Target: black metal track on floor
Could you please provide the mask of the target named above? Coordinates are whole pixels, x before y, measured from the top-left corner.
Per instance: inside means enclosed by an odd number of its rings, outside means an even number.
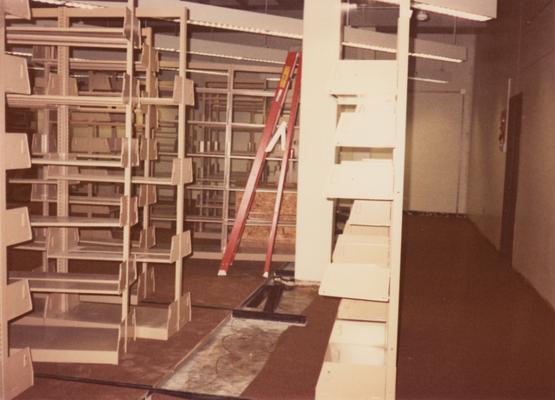
[[[235,308],[224,306],[219,305],[201,304],[194,304],[194,302],[191,306],[194,308],[212,309],[215,310],[233,311],[234,309]]]
[[[263,301],[266,296],[268,289],[268,283],[267,281],[260,286],[243,301],[239,307],[239,308],[248,307],[257,307]]]
[[[277,270],[275,271],[275,275],[279,277],[294,277],[295,271],[293,270],[288,270],[282,269],[284,270]]]
[[[286,286],[281,282],[277,281],[272,278],[269,278],[245,299],[239,307],[232,310],[232,316],[237,318],[263,320],[288,323],[300,324],[305,325],[307,319],[305,315],[290,314],[284,313],[276,313],[275,310],[279,304],[284,290],[286,290]],[[265,302],[263,310],[258,309],[263,302]],[[279,269],[275,274],[279,277],[278,271],[283,271]]]
[[[307,319],[305,315],[290,314],[269,312],[255,310],[241,309],[234,309],[232,315],[236,318],[252,319],[273,321],[280,322],[294,323],[301,324],[306,324]]]
[[[269,290],[263,311],[270,313],[274,313],[280,302],[284,289],[283,285],[273,285],[269,286]]]
[[[39,373],[35,373],[34,376],[38,378],[63,381],[89,384],[93,384],[107,386],[123,388],[143,390],[147,391],[147,395],[156,394],[161,394],[173,397],[192,400],[249,400],[248,398],[231,396],[225,396],[173,390],[158,388],[149,385],[126,382],[120,382],[103,380],[87,378],[57,375],[53,374]]]

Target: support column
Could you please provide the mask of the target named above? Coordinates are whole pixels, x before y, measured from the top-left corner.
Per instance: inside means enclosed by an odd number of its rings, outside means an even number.
[[[301,93],[300,131],[297,212],[296,251],[295,278],[301,280],[320,281],[325,268],[331,261],[333,227],[334,223],[333,202],[324,196],[324,188],[328,173],[322,172],[322,166],[333,165],[335,158],[335,149],[333,139],[337,121],[337,104],[329,92],[328,82],[341,52],[342,41],[341,0],[305,0],[303,30],[303,73]]]

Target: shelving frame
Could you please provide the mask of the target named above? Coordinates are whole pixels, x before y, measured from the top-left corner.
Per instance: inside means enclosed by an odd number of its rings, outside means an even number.
[[[200,101],[194,113],[189,114],[188,123],[194,128],[190,136],[192,142],[189,148],[194,150],[187,155],[194,160],[196,180],[194,184],[187,187],[190,203],[194,205],[185,220],[193,226],[196,238],[210,241],[212,245],[207,248],[196,248],[192,257],[215,259],[220,259],[226,244],[229,231],[234,221],[234,201],[237,195],[242,192],[248,171],[248,164],[238,167],[234,165],[241,163],[248,163],[254,159],[258,137],[264,127],[267,103],[273,95],[272,86],[267,84],[279,77],[280,67],[233,64],[204,63],[194,69],[199,74],[215,75],[216,80],[202,79],[196,89]],[[250,260],[264,260],[264,248],[243,250],[238,253],[237,259]],[[270,227],[271,219],[261,221],[251,218],[246,225]],[[274,255],[277,261],[293,261],[293,251]],[[294,186],[288,188],[286,192],[295,193],[296,168],[293,168],[288,180]],[[281,161],[278,150],[268,158],[272,165]],[[275,192],[275,188],[270,185],[256,192],[267,193]],[[247,152],[237,151],[238,144],[246,148]],[[288,222],[279,225],[294,227],[294,223]],[[296,157],[290,163],[296,164]],[[243,119],[238,121],[239,113]]]
[[[31,62],[44,65],[45,92],[26,96],[7,96],[8,104],[13,107],[38,108],[45,139],[37,140],[35,148],[40,154],[32,159],[41,172],[38,178],[18,178],[9,180],[14,184],[32,184],[34,192],[43,194],[31,200],[42,202],[42,214],[30,218],[36,233],[43,232],[44,236],[35,235],[35,241],[21,245],[18,249],[44,251],[43,265],[28,273],[12,273],[12,280],[29,278],[35,292],[46,293],[34,297],[42,303],[36,312],[16,321],[18,331],[32,343],[34,359],[42,361],[81,360],[85,362],[117,363],[121,347],[126,350],[127,340],[135,337],[166,340],[191,319],[190,294],[183,292],[183,258],[191,252],[190,233],[184,230],[184,186],[192,181],[191,160],[185,157],[186,108],[194,102],[192,82],[186,78],[187,9],[180,7],[162,10],[136,8],[130,0],[125,8],[94,10],[59,8],[31,10],[34,18],[58,20],[58,28],[49,30],[39,42],[44,51],[34,53]],[[179,27],[180,54],[171,97],[160,97],[158,93],[159,56],[153,45],[153,31],[149,28],[140,29],[140,18],[160,18],[174,21]],[[177,153],[172,159],[171,175],[153,176],[152,164],[159,154],[153,134],[157,107],[174,107],[178,110],[177,131]],[[118,343],[108,350],[104,343],[93,342],[99,349],[68,348],[60,347],[44,348],[32,332],[38,326],[48,334],[58,334],[60,325],[66,327],[75,335],[97,332],[118,333],[109,339]],[[150,208],[156,201],[156,190],[161,187],[175,187],[176,196],[174,224],[176,230],[168,246],[157,246]],[[174,292],[167,308],[149,306],[141,301],[154,293],[154,276],[152,264],[174,265],[175,271]],[[100,274],[68,273],[70,262],[120,263],[119,273],[112,277]],[[123,60],[87,59],[71,56],[68,48],[118,48],[125,56]],[[35,35],[27,35],[36,28],[9,26],[7,43],[37,47]],[[70,19],[98,18],[99,14],[107,18],[123,21],[122,28],[84,27],[75,28]],[[97,131],[101,127],[111,130],[113,138],[75,137],[75,127]],[[83,80],[82,71],[100,71],[88,76],[87,89],[78,88],[78,79]],[[78,195],[69,189],[82,182],[86,195]],[[102,185],[122,188],[96,197],[103,190]],[[121,92],[114,92],[111,83],[121,77]],[[50,132],[53,126],[58,130],[54,150]],[[70,115],[91,116],[81,121],[70,120]],[[51,203],[55,203],[57,216],[48,216]],[[56,259],[56,273],[49,272],[49,262]],[[110,36],[115,40],[88,41],[87,39]],[[50,109],[58,110],[56,121],[50,120]],[[122,233],[117,237],[111,237],[114,229]],[[142,230],[132,229],[141,220]],[[56,70],[57,80],[47,75]],[[116,39],[118,30],[126,40]],[[76,213],[86,213],[87,217],[75,217]],[[114,210],[119,210],[119,217],[113,217]],[[141,267],[140,275],[136,270],[138,262]],[[82,227],[95,229],[81,232]],[[135,57],[140,49],[142,59]],[[90,320],[95,314],[103,317]],[[135,120],[139,113],[143,121]],[[58,190],[52,197],[52,187]],[[141,239],[133,239],[138,232]],[[118,129],[124,134],[118,137]]]
[[[28,281],[24,279],[14,282],[8,282],[8,266],[7,247],[29,239],[31,234],[27,208],[7,209],[7,170],[30,168],[30,158],[26,135],[6,132],[6,93],[27,93],[31,90],[24,58],[6,54],[6,15],[16,18],[29,19],[30,13],[28,0],[8,2],[0,2],[0,63],[3,72],[0,78],[0,235],[0,398],[10,400],[33,385],[34,379],[30,350],[27,346],[16,351],[10,351],[10,336],[14,336],[9,326],[10,321],[31,310],[32,306]]]

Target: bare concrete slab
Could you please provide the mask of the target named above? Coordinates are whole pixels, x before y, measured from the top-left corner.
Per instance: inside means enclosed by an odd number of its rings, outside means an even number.
[[[160,387],[167,389],[218,395],[239,396],[262,369],[274,348],[280,336],[290,325],[283,323],[233,318],[219,329],[211,339],[188,360],[164,383]]]

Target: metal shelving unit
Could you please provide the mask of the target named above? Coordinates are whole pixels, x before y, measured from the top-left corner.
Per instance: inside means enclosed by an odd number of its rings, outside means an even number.
[[[258,141],[264,127],[268,102],[273,95],[273,88],[280,73],[280,68],[257,67],[250,65],[237,65],[215,64],[211,67],[218,71],[218,80],[203,79],[204,86],[198,87],[199,105],[190,116],[188,122],[193,128],[192,142],[190,148],[195,150],[187,154],[194,160],[196,175],[195,183],[187,188],[195,208],[187,216],[187,221],[193,224],[196,238],[212,239],[213,251],[195,252],[192,256],[218,258],[226,245],[229,232],[234,220],[235,204],[237,194],[243,191],[249,169],[250,162],[254,159]],[[252,251],[237,255],[241,259],[264,260],[264,249],[258,254]],[[269,166],[278,166],[281,161],[279,146],[277,151],[273,151],[268,158]],[[265,182],[271,184],[266,188],[262,187],[257,192],[275,193],[275,183],[267,172]],[[271,221],[258,221],[250,220],[246,225],[270,227]],[[296,182],[296,167],[292,167],[288,177],[288,182]],[[280,260],[293,260],[292,252],[290,255],[282,254]],[[294,184],[285,191],[293,194],[295,190]],[[290,161],[296,164],[296,157]]]
[[[29,347],[23,347],[15,351],[9,351],[14,333],[9,326],[9,322],[32,309],[31,297],[28,280],[23,279],[13,282],[8,282],[8,270],[7,247],[30,239],[31,233],[27,207],[7,209],[7,170],[30,168],[30,157],[26,134],[22,133],[6,133],[6,94],[29,94],[30,88],[25,59],[6,54],[6,16],[17,18],[29,19],[30,13],[28,1],[0,2],[0,57],[3,73],[0,81],[0,218],[2,222],[0,228],[0,398],[10,400],[33,385],[33,371]]]
[[[42,213],[31,215],[30,224],[34,232],[34,240],[17,247],[21,250],[42,251],[44,263],[31,271],[10,271],[10,280],[16,282],[27,280],[34,295],[35,311],[12,324],[18,335],[14,347],[30,345],[34,361],[118,363],[120,351],[126,349],[127,341],[136,337],[166,340],[190,320],[190,296],[182,290],[183,258],[191,252],[190,233],[184,230],[185,185],[192,182],[192,162],[185,155],[186,107],[193,104],[193,84],[186,77],[187,9],[181,8],[153,11],[134,7],[131,0],[125,8],[93,10],[58,8],[32,10],[35,18],[56,18],[58,28],[12,25],[7,30],[8,44],[32,48],[31,64],[45,72],[35,82],[34,93],[25,95],[8,95],[7,102],[10,107],[35,110],[38,117],[37,132],[33,137],[33,164],[37,174],[36,178],[14,178],[10,183],[31,185],[31,201],[42,202]],[[178,25],[179,56],[170,96],[160,96],[158,90],[159,56],[152,43],[153,34],[150,28],[141,29],[141,18],[173,19]],[[168,107],[177,109],[177,150],[170,160],[172,168],[164,174],[156,174],[152,167],[158,156],[158,147],[153,132],[159,107]],[[151,213],[159,187],[173,187],[176,195],[174,216],[175,232],[168,243],[157,244]],[[142,301],[153,294],[154,278],[152,264],[164,264],[175,268],[174,296],[167,307],[152,307]],[[76,48],[110,49],[121,54],[120,58],[88,60],[71,56]],[[120,28],[76,25],[73,21],[99,17],[99,12],[105,17],[121,21]],[[97,268],[111,273],[96,273]]]

